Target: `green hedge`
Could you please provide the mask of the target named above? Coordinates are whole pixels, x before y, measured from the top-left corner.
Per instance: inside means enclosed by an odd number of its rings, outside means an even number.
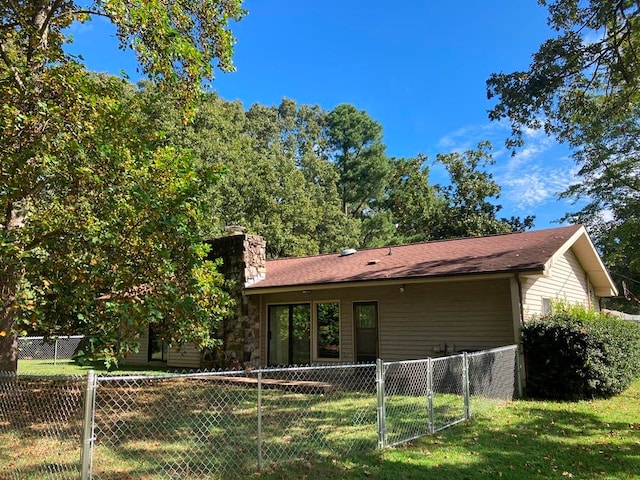
[[[522,331],[522,339],[527,371],[527,395],[536,398],[572,400],[609,397],[624,391],[634,379],[640,377],[640,325],[579,307],[559,307],[549,314],[525,324]]]

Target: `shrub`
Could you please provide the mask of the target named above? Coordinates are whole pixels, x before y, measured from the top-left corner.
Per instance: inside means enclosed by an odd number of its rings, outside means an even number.
[[[550,313],[525,324],[522,330],[522,338],[527,370],[527,393],[530,397],[571,400],[609,397],[624,391],[634,379],[640,376],[640,325],[580,307],[559,305]]]

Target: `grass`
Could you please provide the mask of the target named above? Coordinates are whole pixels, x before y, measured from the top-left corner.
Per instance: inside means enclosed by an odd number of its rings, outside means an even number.
[[[110,370],[105,367],[104,363],[100,362],[82,366],[75,363],[71,360],[57,360],[55,364],[53,360],[24,360],[20,359],[18,363],[18,374],[23,375],[69,376],[86,376],[89,370],[93,370],[100,375],[142,374],[166,373],[171,370],[157,366],[142,365],[138,366],[132,365],[121,365],[120,368]]]
[[[640,479],[640,379],[628,391],[611,399],[568,403],[521,400],[505,404],[471,399],[472,420],[399,447],[376,451],[376,396],[365,392],[332,391],[323,395],[272,389],[263,390],[263,478],[271,480],[345,478],[407,479],[444,478],[453,480],[474,479]],[[231,383],[205,381],[198,378],[138,381],[121,380],[101,383],[98,387],[93,475],[96,480],[189,478],[255,478],[257,434],[255,387]],[[0,388],[0,407],[21,408],[20,412],[0,412],[0,479],[77,478],[81,424],[82,382],[59,385],[26,382],[31,400],[25,405],[25,395],[13,396]],[[390,437],[398,430],[412,431],[424,418],[424,397],[395,397],[388,401]],[[445,416],[460,409],[452,397],[441,396],[436,405]],[[60,412],[60,417],[52,421],[49,412]],[[411,415],[394,414],[411,411]]]
[[[372,478],[390,480],[434,478],[453,480],[478,479],[598,479],[603,480],[640,479],[640,379],[619,396],[610,399],[566,403],[522,400],[476,415],[470,421],[402,446],[377,453],[332,463],[321,463],[263,476],[267,479],[320,479],[338,477],[345,479]]]

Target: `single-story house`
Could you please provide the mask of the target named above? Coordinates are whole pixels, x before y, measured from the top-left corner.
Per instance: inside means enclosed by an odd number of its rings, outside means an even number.
[[[583,226],[575,225],[527,232],[429,242],[356,251],[349,249],[333,254],[266,260],[264,239],[256,235],[237,234],[212,241],[212,257],[223,257],[225,274],[236,280],[237,310],[218,333],[224,342],[218,364],[260,366],[339,362],[368,362],[380,358],[389,361],[433,357],[518,343],[521,324],[534,316],[546,312],[554,299],[600,309],[600,298],[617,295],[617,290]],[[183,367],[201,367],[204,359],[199,351],[184,348],[165,351],[167,364]],[[138,354],[127,359],[129,363],[141,363],[152,359],[153,338]]]

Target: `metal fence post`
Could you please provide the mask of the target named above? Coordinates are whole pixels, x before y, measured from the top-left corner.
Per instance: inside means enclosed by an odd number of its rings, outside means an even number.
[[[517,385],[518,399],[523,397],[523,372],[521,360],[522,360],[520,346],[516,345],[515,348],[515,358],[516,380]]]
[[[386,416],[385,393],[385,378],[384,363],[381,359],[377,359],[376,364],[376,379],[377,401],[377,416],[378,438],[378,448],[385,448],[387,443],[386,432]]]
[[[470,390],[469,369],[468,356],[467,352],[463,352],[463,367],[462,372],[464,403],[464,416],[467,421],[470,417]]]
[[[58,343],[58,338],[55,339],[54,348],[54,365],[58,364],[57,363],[57,359]]]
[[[85,394],[84,414],[83,425],[83,438],[81,454],[81,480],[87,480],[91,478],[91,462],[93,450],[94,432],[94,424],[95,402],[97,378],[93,370],[89,370],[87,376],[87,382]]]
[[[431,358],[428,358],[427,365],[427,390],[428,412],[428,429],[429,433],[434,433],[434,417],[433,394],[433,363]]]
[[[258,471],[261,475],[262,471],[262,464],[263,460],[262,455],[263,448],[262,431],[262,371],[258,369],[257,386],[257,425],[258,429],[257,436],[257,442],[258,454],[257,458],[258,466]]]

